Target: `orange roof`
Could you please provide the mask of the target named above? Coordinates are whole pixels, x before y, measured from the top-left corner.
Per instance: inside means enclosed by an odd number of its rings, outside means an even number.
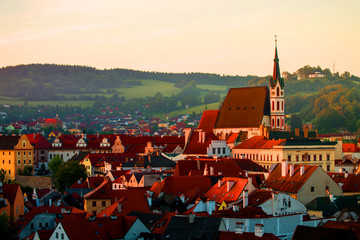
[[[153,191],[155,196],[158,196],[162,192],[168,194],[174,195],[179,197],[182,194],[184,194],[187,200],[189,197],[189,202],[199,197],[204,197],[204,195],[212,186],[210,178],[205,176],[171,176],[164,179],[161,183],[155,184],[151,187],[150,191]]]
[[[235,149],[271,149],[275,146],[284,145],[286,141],[285,139],[273,140],[268,140],[266,137],[262,136],[256,136],[244,141],[233,148]]]
[[[226,141],[227,144],[232,143],[234,143],[238,137],[239,135],[239,133],[232,133],[228,138]]]
[[[21,193],[20,185],[18,184],[6,184],[4,185],[3,186],[3,194],[5,198],[9,201],[10,205],[14,205],[15,199],[16,201],[16,196],[19,190]]]
[[[233,202],[239,199],[241,194],[243,191],[248,182],[248,179],[232,177],[225,177],[222,179],[222,183],[219,189],[218,184],[213,185],[211,189],[205,194],[206,197],[216,202],[217,203],[222,203],[223,201],[228,202]],[[228,185],[232,187],[230,189],[228,192]]]
[[[342,188],[343,192],[360,192],[360,176],[350,173],[341,173],[327,172],[328,175]]]
[[[300,190],[303,185],[310,177],[313,173],[319,166],[302,165],[304,166],[305,170],[304,175],[300,175],[300,169],[302,166],[300,165],[295,164],[294,167],[294,172],[292,176],[290,176],[289,172],[287,175],[283,177],[282,174],[282,164],[277,164],[274,169],[270,174],[262,186],[264,188],[269,188],[278,191],[290,193],[296,193]]]
[[[214,128],[235,128],[258,127],[261,125],[262,121],[264,115],[269,115],[270,111],[269,92],[268,87],[248,87],[246,88],[231,88],[228,93],[220,109],[216,123]]]
[[[198,129],[202,129],[204,131],[212,131],[214,127],[218,116],[219,110],[204,110],[199,124]]]
[[[342,151],[345,152],[360,152],[360,148],[354,143],[343,143],[342,147]]]
[[[210,145],[212,140],[218,140],[218,138],[211,132],[206,132],[205,135],[205,139],[203,142],[199,141],[200,137],[200,135],[204,132],[198,131],[194,131],[191,135],[187,145],[186,146],[183,152],[185,154],[207,154],[207,149],[209,145]]]

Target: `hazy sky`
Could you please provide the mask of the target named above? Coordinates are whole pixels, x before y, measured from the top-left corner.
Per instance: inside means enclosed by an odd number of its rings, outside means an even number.
[[[293,72],[305,65],[318,66],[332,69],[334,60],[337,72],[347,71],[360,77],[360,0],[304,0],[300,1],[278,0],[181,0],[29,0],[0,0],[0,66],[4,66],[33,63],[50,63],[92,66],[98,68],[125,68],[154,71],[179,72],[206,72],[236,75],[267,75],[272,73],[274,50],[274,35],[278,34],[278,48],[281,71]]]

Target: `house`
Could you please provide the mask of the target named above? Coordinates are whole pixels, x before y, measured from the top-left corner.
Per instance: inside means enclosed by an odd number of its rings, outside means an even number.
[[[151,173],[144,172],[140,173],[133,173],[129,181],[127,182],[126,187],[150,187],[156,182],[161,182],[161,178],[160,174],[155,173]]]
[[[150,232],[140,220],[135,217],[129,216],[118,215],[114,215],[110,217],[97,217],[93,216],[86,219],[81,219],[75,220],[71,219],[67,220],[60,220],[50,238],[51,240],[62,239],[107,239],[115,239],[136,240],[141,232],[149,233]]]
[[[343,193],[343,195],[356,195],[360,194],[360,176],[352,173],[342,172],[337,172],[339,173],[333,172],[328,172],[327,174],[331,177],[333,181],[337,183],[342,189]]]
[[[15,146],[18,144],[19,136],[0,136],[0,153],[2,156],[2,160],[0,160],[0,169],[2,169],[6,171],[5,177],[5,181],[10,180],[14,180],[16,172],[15,167],[16,166],[15,161],[15,157],[16,155],[15,150]]]
[[[51,147],[52,146],[50,142],[44,137],[40,134],[34,134],[26,134],[26,136],[34,148],[34,167],[37,168],[41,168],[41,165],[44,164],[45,168],[48,168],[48,151]]]
[[[316,139],[288,139],[270,140],[263,136],[255,136],[243,142],[232,149],[233,156],[239,158],[249,158],[267,169],[270,169],[271,165],[277,163],[287,160],[289,162],[296,164],[316,165],[320,166],[327,171],[335,171],[335,160],[342,159],[342,141],[334,142],[322,142]]]
[[[351,230],[340,229],[324,227],[318,227],[304,226],[298,225],[300,226],[297,226],[294,232],[292,240],[300,240],[307,239],[320,240],[324,239],[331,240],[344,239],[353,240],[358,239],[355,233]]]
[[[144,188],[137,188],[129,189],[115,188],[116,183],[114,183],[106,179],[102,184],[90,192],[84,195],[84,210],[91,213],[95,215],[105,210],[108,212],[112,212],[114,208],[118,209],[118,202],[122,203],[122,213],[127,213],[133,210],[147,212],[149,211],[149,207],[147,199],[145,195],[146,191]],[[112,210],[108,209],[109,208],[110,206]]]
[[[331,178],[320,166],[289,164],[285,161],[280,164],[276,164],[266,180],[261,187],[265,189],[276,191],[283,192],[293,197],[305,205],[317,197],[324,197],[331,194],[336,195],[342,195],[342,188],[334,181]]]
[[[194,214],[189,214],[189,216],[176,216],[172,217],[165,230],[163,234],[161,239],[171,239],[175,240],[186,239],[215,239],[219,231],[225,231],[225,227],[223,222],[221,218],[210,217],[199,217]]]
[[[22,191],[19,184],[6,184],[2,186],[3,196],[7,201],[10,207],[10,218],[16,221],[18,220],[20,216],[24,214],[24,199]]]

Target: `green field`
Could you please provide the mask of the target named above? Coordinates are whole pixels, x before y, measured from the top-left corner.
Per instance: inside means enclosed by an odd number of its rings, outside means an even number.
[[[166,116],[167,116],[170,118],[178,116],[180,114],[192,114],[193,112],[197,113],[201,113],[205,110],[205,106],[208,110],[214,110],[219,109],[219,103],[213,103],[211,104],[205,104],[192,107],[191,107],[187,109],[183,109],[175,111],[170,112],[166,114],[156,114],[155,116],[165,120]]]
[[[93,101],[76,101],[68,100],[70,101],[62,100],[55,100],[53,101],[28,101],[28,106],[32,107],[36,107],[40,105],[49,106],[64,106],[68,105],[68,106],[72,105],[73,106],[88,107],[93,105]],[[0,100],[0,104],[3,105],[3,104],[18,105],[24,105],[24,101],[22,100]]]
[[[119,96],[123,96],[127,98],[134,98],[138,97],[155,96],[158,92],[160,93],[164,96],[170,96],[178,94],[181,90],[181,89],[175,87],[173,83],[166,82],[157,80],[139,80],[141,81],[143,85],[137,86],[130,88],[116,88],[119,94]]]
[[[204,84],[199,84],[198,83],[197,88],[211,91],[225,91],[230,87],[226,86],[214,85]]]

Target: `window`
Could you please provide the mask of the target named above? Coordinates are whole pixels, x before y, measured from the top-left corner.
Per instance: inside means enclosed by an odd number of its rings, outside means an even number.
[[[45,227],[48,227],[48,222],[46,222],[45,225]]]
[[[322,155],[320,153],[319,157],[319,161],[322,161]]]
[[[50,154],[50,159],[52,159],[52,154]]]
[[[25,143],[23,143],[23,147],[25,147]]]
[[[283,112],[284,108],[284,102],[281,102],[281,109]]]
[[[225,148],[222,148],[223,152],[224,155],[225,153]]]
[[[26,164],[26,160],[24,158],[23,162],[24,160],[24,164]]]
[[[279,119],[277,119],[277,126],[279,126]]]
[[[39,223],[39,228],[42,228],[42,223]]]
[[[28,162],[28,164],[31,164],[31,159],[29,159]]]
[[[274,101],[272,101],[272,110],[275,110],[274,103]]]
[[[23,155],[26,156],[26,152],[23,152]]]
[[[29,154],[30,157],[32,155],[30,151]]]
[[[7,170],[9,171],[9,174],[11,174],[11,170]]]
[[[105,201],[102,201],[102,206],[105,207]]]
[[[291,159],[291,155],[288,155],[288,160],[290,163]]]
[[[281,95],[279,93],[279,87],[277,87],[277,96]]]
[[[213,154],[216,154],[216,150],[217,149],[213,148]]]
[[[316,155],[314,155],[313,158],[314,161],[316,161]]]
[[[56,232],[56,238],[58,238],[58,232]]]
[[[311,186],[311,192],[314,192],[314,186]]]
[[[330,171],[330,165],[327,165],[327,171]]]
[[[221,149],[219,147],[217,152],[218,152],[219,155],[221,153]]]
[[[9,160],[9,164],[11,164],[11,160]]]
[[[17,164],[20,165],[21,164],[20,161],[19,159]]]
[[[3,164],[5,164],[5,160],[3,160]]]
[[[18,156],[20,156],[20,152],[18,152]]]
[[[277,109],[279,112],[280,108],[279,101],[277,101]]]
[[[311,161],[311,155],[308,155],[308,161]]]
[[[61,233],[61,239],[64,239],[64,235],[65,234]]]
[[[327,154],[327,161],[330,161],[330,154]]]
[[[93,201],[92,204],[93,207],[96,207],[96,201]]]
[[[296,155],[296,161],[299,161],[299,155]]]
[[[39,151],[42,153],[40,154],[44,154],[44,150]]]

